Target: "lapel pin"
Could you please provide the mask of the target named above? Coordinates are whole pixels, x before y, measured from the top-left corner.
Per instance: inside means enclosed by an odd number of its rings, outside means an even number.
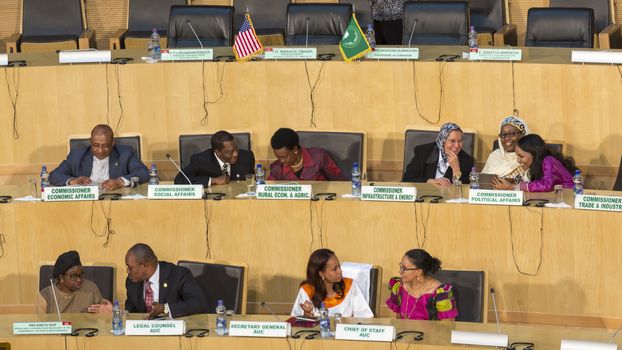
[[[116,168],[118,166],[118,162],[115,162],[114,165]]]
[[[163,284],[164,289],[165,288],[169,287],[168,286],[168,285],[165,281]]]

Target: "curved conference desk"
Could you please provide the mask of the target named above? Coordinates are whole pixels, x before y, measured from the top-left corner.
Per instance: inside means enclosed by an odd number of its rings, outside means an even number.
[[[247,262],[249,267],[248,313],[265,313],[258,305],[262,300],[270,303],[278,314],[289,314],[311,250],[323,247],[334,249],[341,261],[372,263],[382,268],[382,287],[379,294],[380,316],[393,316],[383,304],[388,297],[387,280],[398,273],[398,263],[406,249],[424,248],[441,259],[445,269],[487,270],[488,285],[496,289],[501,321],[524,323],[539,323],[616,328],[620,321],[622,280],[619,276],[622,266],[620,258],[622,215],[618,213],[571,209],[497,206],[446,203],[425,203],[369,202],[340,197],[332,201],[235,199],[237,195],[247,190],[244,182],[209,189],[227,194],[224,200],[106,200],[94,202],[13,202],[0,205],[0,232],[3,236],[0,264],[0,305],[11,311],[9,305],[32,305],[37,294],[39,265],[45,262],[53,262],[60,252],[77,249],[84,263],[113,264],[117,266],[116,291],[121,302],[125,299],[124,255],[129,247],[138,242],[150,243],[160,259],[175,262],[181,259],[215,259]],[[350,182],[313,183],[314,192],[349,193]],[[28,186],[2,186],[0,192],[16,197],[30,194]],[[447,190],[420,183],[417,193],[450,196]],[[527,194],[527,198],[550,198],[551,194]],[[567,190],[563,197],[572,205],[572,194]],[[140,186],[139,192],[146,194],[146,186]],[[111,232],[104,229],[109,218]]]

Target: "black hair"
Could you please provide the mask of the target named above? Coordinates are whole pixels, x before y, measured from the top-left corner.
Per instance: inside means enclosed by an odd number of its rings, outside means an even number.
[[[224,145],[224,142],[230,141],[234,140],[234,137],[229,132],[222,130],[217,132],[212,136],[211,141],[211,146],[212,150],[219,150],[223,149]]]
[[[405,253],[405,256],[418,268],[422,270],[424,276],[435,273],[441,269],[441,265],[442,263],[439,259],[432,256],[426,251],[422,249],[411,249]]]
[[[524,136],[518,140],[517,146],[523,151],[531,154],[533,158],[530,168],[530,172],[531,180],[540,180],[543,176],[543,171],[542,166],[544,158],[548,156],[551,156],[560,161],[565,168],[572,174],[574,174],[575,170],[578,170],[572,157],[567,157],[560,153],[550,148],[540,136],[536,134],[530,134]]]
[[[138,263],[151,263],[153,262],[157,263],[157,257],[152,249],[149,245],[142,243],[137,243],[128,250],[127,255],[132,254]]]
[[[292,150],[297,146],[299,146],[299,137],[297,133],[293,130],[288,128],[279,128],[273,135],[271,139],[271,146],[273,150],[281,149],[281,148],[285,147],[290,150]]]
[[[327,262],[331,257],[336,256],[334,252],[328,249],[318,249],[312,253],[308,260],[306,276],[306,280],[301,283],[301,286],[305,284],[310,284],[314,289],[314,293],[311,299],[314,306],[319,309],[323,301],[327,294],[327,291],[323,281],[318,273],[325,270]],[[338,283],[333,284],[333,289],[337,294],[336,298],[338,299],[344,297],[345,283],[343,279]]]
[[[114,133],[112,129],[109,125],[105,124],[98,124],[93,128],[91,132],[91,136],[103,134],[107,136],[108,136],[112,141],[114,137]]]

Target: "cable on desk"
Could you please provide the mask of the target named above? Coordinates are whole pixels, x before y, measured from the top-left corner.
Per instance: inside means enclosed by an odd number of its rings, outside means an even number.
[[[205,257],[208,259],[212,258],[211,246],[210,241],[210,225],[212,212],[210,207],[209,200],[205,199],[203,200],[204,206],[204,216],[206,228],[205,230],[206,248],[206,253]]]
[[[307,80],[308,85],[310,90],[311,116],[310,123],[310,127],[317,127],[315,120],[315,113],[316,109],[315,100],[315,92],[321,79],[322,74],[326,65],[326,61],[322,61],[317,77],[312,85],[308,67],[308,63],[305,59],[304,64],[305,72]]]
[[[417,242],[417,247],[421,249],[425,249],[425,245],[427,240],[427,231],[429,216],[430,216],[431,206],[430,208],[432,202],[430,201],[427,206],[427,212],[425,216],[425,220],[424,221],[423,207],[424,203],[419,203],[420,209],[420,213],[418,212],[417,207],[418,202],[413,202],[414,209],[415,213],[415,235]],[[423,229],[423,238],[424,239],[420,240],[419,229],[419,215],[421,218]]]
[[[111,113],[110,106],[110,93],[109,70],[109,62],[105,63],[105,72],[106,92],[106,124],[110,126],[110,111]]]
[[[201,120],[201,126],[206,126],[208,123],[209,112],[207,106],[210,104],[214,104],[218,103],[222,99],[224,95],[223,81],[225,70],[226,64],[224,61],[221,66],[218,60],[216,64],[217,74],[217,78],[219,89],[219,95],[214,101],[210,101],[208,97],[205,79],[205,61],[201,61],[202,69],[202,79],[203,101],[204,116]]]
[[[104,207],[103,201],[92,201],[92,202],[89,224],[90,229],[93,235],[97,237],[105,237],[105,241],[102,247],[107,248],[110,242],[112,235],[117,234],[113,228],[112,230],[111,208],[113,200],[109,200],[108,213],[105,212]],[[93,222],[96,202],[99,204],[102,214],[106,220],[104,226],[102,233],[97,233],[93,226]]]
[[[120,65],[116,64],[118,65],[115,65],[115,74],[117,89],[117,93],[119,109],[120,109],[119,116],[116,125],[113,132],[117,133],[120,126],[123,118],[124,116],[124,110],[122,102],[122,98],[120,88],[120,77],[119,70]]]
[[[4,257],[5,255],[4,243],[5,245],[6,243],[6,242],[4,234],[0,233],[0,258]]]
[[[4,70],[5,72],[5,79],[7,87],[7,91],[11,102],[13,113],[13,139],[19,139],[19,132],[17,126],[17,108],[19,93],[20,72],[19,69],[20,65],[15,64],[12,69],[13,93],[11,91],[11,85],[8,78],[8,66],[5,66]]]
[[[516,256],[516,250],[514,242],[513,231],[513,225],[511,211],[512,206],[508,206],[508,213],[509,229],[513,262],[518,272],[524,275],[531,276],[537,276],[541,269],[542,264],[543,260],[543,248],[544,244],[543,237],[544,208],[540,208],[540,212],[532,210],[528,207],[526,208],[529,212],[537,214],[540,216],[540,240],[539,259],[537,268],[535,273],[525,272],[519,267]]]

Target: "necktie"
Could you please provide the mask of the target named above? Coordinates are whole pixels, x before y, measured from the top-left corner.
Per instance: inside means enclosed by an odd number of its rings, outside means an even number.
[[[224,165],[223,163],[222,171],[222,175],[230,176],[229,171],[229,167],[227,163],[225,163]]]
[[[151,284],[148,280],[144,282],[145,298],[145,308],[147,313],[151,312],[153,305],[154,300],[153,293],[153,292],[150,285]]]

